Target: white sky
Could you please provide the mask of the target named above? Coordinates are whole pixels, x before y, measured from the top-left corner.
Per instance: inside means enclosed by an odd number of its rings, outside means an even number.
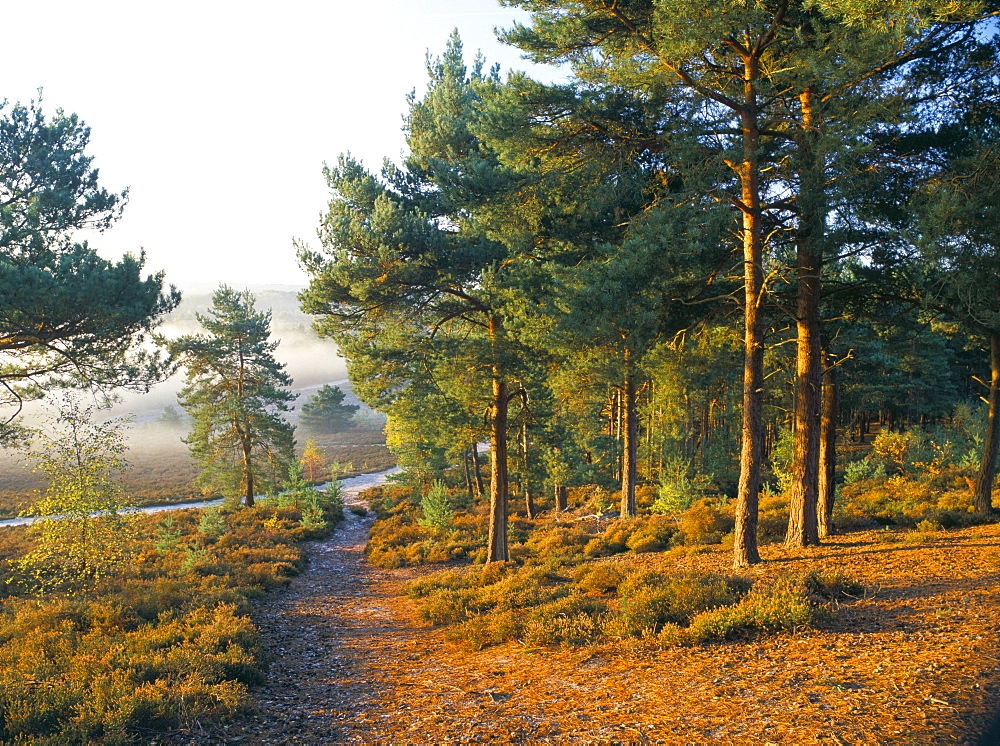
[[[285,0],[281,3],[225,0],[173,0],[169,3],[131,0],[29,0],[3,4],[4,41],[0,48],[0,99],[27,102],[42,87],[44,111],[75,111],[92,129],[90,152],[106,189],[131,188],[125,216],[111,231],[90,240],[107,257],[146,248],[149,271],[166,270],[169,283],[224,282],[238,286],[261,283],[306,284],[307,278],[296,266],[292,237],[312,241],[328,195],[321,168],[347,150],[376,170],[385,156],[397,160],[404,144],[400,129],[409,90],[425,90],[425,54],[441,55],[452,28],[459,28],[469,63],[478,49],[504,69],[532,69],[514,49],[500,46],[492,31],[523,17],[491,0]]]

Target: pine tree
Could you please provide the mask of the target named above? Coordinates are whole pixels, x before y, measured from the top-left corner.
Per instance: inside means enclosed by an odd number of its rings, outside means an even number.
[[[253,506],[256,491],[279,487],[289,463],[294,460],[292,427],[282,416],[295,396],[287,390],[292,381],[274,355],[278,342],[270,342],[270,312],[255,311],[253,295],[247,291],[238,292],[225,285],[219,285],[208,313],[196,316],[207,334],[188,335],[169,341],[169,349],[186,368],[186,383],[180,395],[181,404],[194,421],[193,430],[185,440],[201,470],[197,481],[205,492],[218,491],[227,496],[242,495],[247,506]]]
[[[334,195],[321,229],[324,252],[300,251],[300,258],[313,278],[302,298],[305,311],[321,316],[318,329],[335,339],[350,363],[349,371],[356,390],[369,404],[389,403],[389,432],[408,424],[397,420],[409,402],[425,399],[440,405],[432,411],[465,410],[445,418],[468,422],[488,416],[491,470],[488,561],[507,561],[508,425],[510,403],[517,397],[515,343],[507,327],[505,288],[517,255],[493,221],[503,213],[512,178],[471,129],[476,116],[477,85],[487,77],[480,59],[469,73],[464,63],[460,39],[453,34],[443,57],[429,62],[430,85],[423,98],[412,97],[405,129],[410,150],[401,168],[387,165],[380,180],[347,156],[325,172]],[[359,363],[368,370],[378,359],[377,378],[358,373]]]
[[[300,411],[299,420],[303,428],[315,432],[338,432],[350,427],[353,416],[360,409],[359,405],[343,404],[346,394],[340,387],[325,384],[302,407]]]
[[[951,27],[968,21],[979,5],[946,2],[897,4],[874,20],[868,2],[808,3],[785,0],[751,3],[660,3],[650,0],[622,3],[611,0],[505,0],[534,13],[532,27],[516,26],[504,36],[537,61],[571,61],[578,79],[635,90],[682,89],[702,103],[687,126],[706,154],[711,153],[731,169],[733,183],[720,182],[717,191],[736,211],[740,225],[735,230],[743,252],[744,398],[734,564],[739,567],[760,561],[756,543],[757,504],[765,446],[762,416],[765,284],[766,236],[789,230],[789,216],[797,216],[800,339],[803,355],[799,372],[800,413],[799,480],[808,490],[796,500],[802,531],[790,522],[789,544],[814,541],[818,418],[819,384],[818,293],[825,213],[824,153],[818,134],[841,137],[857,112],[846,106],[835,112],[833,126],[821,120],[818,104],[838,100],[846,88],[890,74],[915,47],[948,39]],[[792,158],[798,144],[798,182],[782,178],[774,167]],[[662,140],[649,143],[649,149],[662,147]],[[774,198],[791,190],[793,199]]]
[[[121,387],[142,392],[168,375],[171,368],[156,350],[142,344],[156,326],[180,301],[174,288],[164,289],[162,273],[143,277],[144,256],[127,255],[116,262],[103,259],[85,242],[76,242],[73,234],[82,229],[103,230],[119,219],[128,193],[114,194],[101,187],[90,156],[85,154],[91,132],[76,115],[59,112],[48,120],[37,103],[0,108],[0,360],[0,406],[9,409],[0,428],[2,438],[26,401],[42,397],[48,390],[73,386],[108,394]]]

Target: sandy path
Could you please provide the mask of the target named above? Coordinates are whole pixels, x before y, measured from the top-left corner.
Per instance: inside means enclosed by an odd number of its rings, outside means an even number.
[[[196,727],[170,741],[174,743],[319,744],[344,741],[349,738],[345,725],[356,718],[359,705],[374,696],[377,685],[366,672],[364,660],[374,638],[392,632],[378,604],[380,594],[373,577],[381,572],[364,561],[363,552],[374,514],[361,517],[345,509],[345,520],[328,539],[306,545],[310,560],[305,571],[286,588],[274,591],[253,610],[253,620],[258,627],[269,664],[266,685],[255,690],[256,710],[232,722],[203,731]],[[385,473],[344,480],[346,506],[364,504],[357,496],[362,490],[385,481]]]

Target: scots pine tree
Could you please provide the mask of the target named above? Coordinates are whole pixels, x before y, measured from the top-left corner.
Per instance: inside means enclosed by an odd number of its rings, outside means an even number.
[[[405,128],[409,150],[401,167],[386,165],[380,178],[346,155],[325,173],[333,195],[320,231],[323,249],[317,252],[303,248],[299,257],[311,276],[310,288],[302,295],[304,310],[318,316],[318,331],[335,339],[348,362],[355,389],[371,405],[399,403],[421,386],[438,402],[473,399],[474,410],[464,413],[465,419],[481,418],[485,409],[491,447],[491,475],[488,561],[507,561],[508,441],[508,410],[517,389],[511,386],[512,340],[505,324],[503,288],[513,254],[490,229],[489,219],[509,184],[509,177],[470,129],[476,114],[476,83],[487,77],[480,59],[470,72],[464,63],[460,40],[454,35],[443,57],[428,63],[430,82],[423,99],[412,98]],[[359,376],[357,362],[372,372],[369,376]],[[393,410],[388,408],[391,434]],[[370,369],[375,359],[382,368]]]
[[[206,492],[217,491],[227,496],[242,496],[247,506],[253,506],[256,492],[279,487],[294,456],[293,428],[283,417],[295,395],[286,389],[292,381],[273,354],[279,343],[270,341],[270,312],[256,311],[252,293],[221,285],[214,294],[212,305],[207,314],[196,315],[206,333],[179,337],[169,342],[169,349],[186,368],[186,382],[179,401],[193,420],[193,430],[185,440],[200,469],[198,484]]]
[[[325,384],[302,406],[299,416],[299,421],[304,428],[314,432],[338,432],[349,428],[354,414],[360,409],[359,405],[344,404],[345,392],[337,386]]]
[[[120,387],[143,392],[169,374],[169,365],[155,349],[142,345],[151,332],[179,302],[177,290],[164,288],[162,273],[143,277],[144,257],[128,255],[117,261],[104,260],[89,244],[73,240],[79,229],[107,229],[120,217],[128,193],[113,194],[98,184],[98,173],[86,151],[91,130],[75,115],[59,112],[47,119],[37,103],[0,108],[0,406],[6,410],[0,418],[0,438],[14,421],[25,401],[42,397],[49,390],[68,386],[87,388],[107,394]]]

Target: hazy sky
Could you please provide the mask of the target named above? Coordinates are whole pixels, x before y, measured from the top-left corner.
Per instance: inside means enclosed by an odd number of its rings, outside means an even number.
[[[167,3],[126,0],[51,0],[5,3],[0,99],[28,101],[43,87],[43,109],[74,111],[92,127],[91,152],[105,188],[131,191],[124,218],[112,230],[91,240],[108,257],[145,248],[150,270],[165,269],[170,282],[306,283],[306,276],[296,267],[292,237],[312,241],[327,195],[321,167],[347,150],[377,169],[384,156],[397,159],[404,146],[400,128],[408,91],[426,86],[425,54],[440,55],[452,28],[460,28],[468,60],[478,49],[504,69],[532,69],[513,49],[498,45],[492,29],[509,26],[517,14],[492,0],[285,0],[281,3],[220,0],[177,0]]]

